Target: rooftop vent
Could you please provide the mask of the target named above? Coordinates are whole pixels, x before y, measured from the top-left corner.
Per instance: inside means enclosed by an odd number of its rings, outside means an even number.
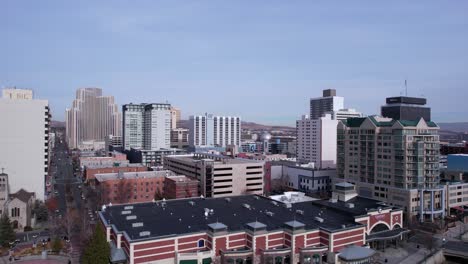
[[[289,208],[293,207],[292,206],[292,204],[290,203],[284,203],[284,207]]]
[[[254,199],[259,200],[259,197],[258,196],[254,196]]]
[[[132,210],[135,208],[132,206],[126,206],[125,205],[124,210]]]
[[[346,229],[346,225],[344,223],[341,227],[344,229],[345,227]]]
[[[269,211],[267,211],[266,214],[267,215],[271,217],[275,214],[274,213]]]
[[[250,211],[251,207],[249,204],[244,203],[243,206],[245,208],[249,209]]]
[[[318,222],[323,223],[324,221],[324,219],[320,217],[315,217],[314,220],[316,220]]]
[[[333,198],[329,200],[331,203],[337,203],[338,201],[338,199],[334,198]]]
[[[193,201],[189,201],[189,204],[192,206],[196,205],[195,204],[195,202]]]
[[[278,202],[274,201],[272,201],[272,203],[273,205],[278,206],[279,205]]]
[[[126,217],[126,220],[133,220],[137,219],[137,216],[135,215],[130,215]]]
[[[121,214],[123,215],[127,215],[131,214],[131,211],[127,211],[129,210],[125,211],[122,211]]]
[[[304,215],[304,211],[302,210],[296,210],[296,213],[302,215]]]
[[[134,228],[139,227],[143,227],[144,223],[143,225],[143,222],[136,222],[138,223],[133,223],[132,226]]]
[[[150,236],[151,235],[150,231],[144,231],[139,233],[140,237],[146,236]]]
[[[354,203],[347,203],[345,206],[348,208],[354,208]]]
[[[227,197],[229,198],[225,198],[226,203],[227,202],[231,202],[231,198]]]

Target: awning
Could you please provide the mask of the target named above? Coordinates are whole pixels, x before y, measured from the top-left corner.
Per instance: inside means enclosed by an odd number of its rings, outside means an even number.
[[[396,238],[402,235],[403,234],[411,232],[407,229],[401,228],[395,228],[397,229],[383,231],[374,233],[371,234],[366,237],[366,241],[369,242],[376,241],[380,241],[392,239]]]

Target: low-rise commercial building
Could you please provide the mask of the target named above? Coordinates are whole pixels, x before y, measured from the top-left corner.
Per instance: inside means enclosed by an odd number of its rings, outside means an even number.
[[[164,191],[163,195],[165,199],[170,199],[189,198],[198,196],[198,181],[194,179],[184,176],[169,176],[171,177],[166,177],[164,185]]]
[[[352,196],[353,187],[342,186],[336,188],[340,194],[337,199],[296,203],[284,203],[256,195],[248,195],[219,198],[198,198],[106,207],[98,214],[105,229],[107,240],[115,251],[125,256],[127,263],[133,264],[140,263],[176,264],[191,263],[311,263],[336,262],[343,259],[349,262],[369,260],[374,251],[367,248],[365,256],[358,254],[353,257],[351,253],[362,252],[364,244],[378,249],[386,244],[398,243],[408,231],[403,226],[401,209],[370,199]]]
[[[199,192],[205,197],[220,197],[245,194],[257,194],[262,195],[264,188],[264,162],[252,160],[226,157],[226,156],[208,154],[204,153],[197,153],[190,155],[182,155],[166,156],[164,163],[165,168],[198,180],[200,181],[200,187]]]
[[[82,168],[90,166],[113,166],[117,164],[124,165],[128,164],[129,162],[127,158],[126,154],[118,152],[112,152],[111,156],[105,157],[80,157],[79,161]]]
[[[139,163],[143,164],[148,167],[157,167],[163,165],[164,157],[168,155],[174,155],[185,154],[187,151],[180,149],[174,149],[169,149],[147,150],[136,149],[132,149],[126,152],[131,163]]]
[[[99,174],[110,173],[116,173],[123,172],[121,173],[134,172],[141,172],[148,171],[148,167],[144,166],[141,164],[130,164],[126,163],[124,164],[115,164],[111,166],[105,165],[94,165],[86,166],[84,170],[84,180],[93,184],[95,179],[95,175]]]
[[[148,202],[161,199],[194,197],[198,195],[196,187],[194,189],[193,185],[197,186],[197,182],[186,180],[179,185],[174,190],[172,181],[171,179],[168,188],[165,188],[165,181],[169,178],[173,177],[177,180],[183,179],[181,176],[171,171],[166,170],[162,171],[130,172],[125,173],[121,172],[117,173],[96,174],[96,185],[101,195],[100,200],[102,205],[110,203],[115,204]],[[188,185],[188,189],[183,189],[186,187],[185,183]],[[181,190],[186,190],[184,194]]]
[[[271,180],[272,190],[281,189],[285,187],[306,193],[325,192],[331,191],[331,179],[336,177],[336,169],[317,169],[312,166],[305,164],[301,165],[294,162],[286,161],[281,161],[279,162],[273,162],[271,166]]]

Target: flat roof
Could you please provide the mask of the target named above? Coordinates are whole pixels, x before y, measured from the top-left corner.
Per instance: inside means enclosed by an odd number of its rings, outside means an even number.
[[[176,159],[188,162],[194,162],[203,160],[208,161],[212,161],[217,164],[235,164],[256,163],[261,163],[263,164],[264,162],[260,160],[256,160],[239,158],[232,158],[227,156],[211,154],[207,154],[203,153],[204,154],[195,153],[197,154],[183,155],[172,155],[166,156],[167,158]]]
[[[400,210],[401,209],[387,204],[383,202],[376,200],[359,196],[357,196],[345,202],[338,200],[335,203],[328,200],[319,200],[311,202],[318,205],[322,205],[327,207],[353,216],[354,217],[365,215],[369,212],[378,211],[379,208],[383,210],[385,209]],[[350,204],[354,205],[351,207],[348,205]]]
[[[267,230],[283,230],[287,224],[297,226],[297,222],[303,224],[306,230],[324,229],[330,232],[359,227],[363,225],[355,222],[354,215],[360,213],[349,214],[348,212],[327,207],[327,203],[304,202],[287,205],[261,196],[253,195],[244,195],[225,198],[196,198],[172,200],[128,205],[112,205],[100,213],[104,223],[112,225],[118,232],[125,231],[130,240],[147,240],[165,237],[209,231],[212,224],[219,223],[226,226],[228,232],[245,231],[248,224],[256,222],[264,224]]]
[[[108,173],[96,174],[95,177],[98,182],[102,182],[121,178],[124,179],[148,178],[153,178],[171,176],[178,176],[173,172],[169,170],[165,170],[161,171],[154,171],[132,172],[126,172],[112,173]]]

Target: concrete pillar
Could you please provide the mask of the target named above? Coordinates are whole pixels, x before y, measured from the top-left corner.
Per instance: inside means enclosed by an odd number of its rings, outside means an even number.
[[[430,191],[431,197],[430,199],[431,203],[431,222],[434,222],[434,200],[435,202],[434,190],[432,190]]]
[[[110,234],[111,228],[110,227],[106,227],[106,238],[107,242],[110,242]]]
[[[122,234],[117,234],[117,240],[116,244],[118,245],[116,245],[119,250],[121,247],[121,240]]]
[[[445,186],[442,190],[441,198],[442,210],[443,211],[442,216],[444,218],[446,214],[445,209],[446,192],[446,189]]]
[[[423,222],[424,218],[424,192],[423,190],[419,190],[420,202],[420,222]],[[411,209],[412,208],[408,209],[411,210]]]

